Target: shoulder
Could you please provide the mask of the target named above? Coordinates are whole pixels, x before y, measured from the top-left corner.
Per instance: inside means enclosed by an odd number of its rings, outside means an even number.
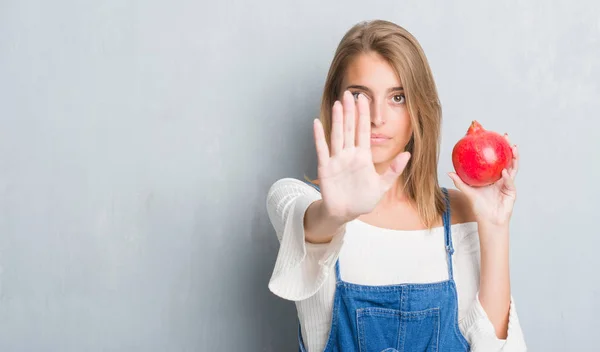
[[[286,198],[303,195],[308,195],[319,198],[321,193],[315,188],[307,182],[297,179],[287,177],[289,178],[282,178],[275,181],[269,188],[267,196],[268,200],[275,198],[277,199]]]
[[[472,209],[470,202],[462,192],[458,190],[448,188],[448,192],[450,200],[451,208],[451,213],[452,223],[455,224],[472,222],[476,221],[475,215]]]

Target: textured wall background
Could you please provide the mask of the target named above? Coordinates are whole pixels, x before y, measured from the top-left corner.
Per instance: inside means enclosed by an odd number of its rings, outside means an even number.
[[[405,26],[420,40],[432,65],[444,107],[443,146],[440,162],[440,179],[449,187],[450,150],[475,118],[487,128],[510,134],[522,153],[518,200],[512,226],[512,286],[529,346],[531,351],[592,351],[600,342],[595,330],[600,306],[600,239],[598,227],[600,110],[600,3],[596,1],[510,1],[500,2],[452,1],[258,1],[74,1],[2,0],[0,12],[0,351],[287,351],[296,348],[295,306],[272,295],[266,287],[279,245],[266,216],[265,197],[269,186],[280,177],[314,176],[315,160],[310,123],[317,113],[322,86],[335,47],[347,29],[359,20],[383,18]]]

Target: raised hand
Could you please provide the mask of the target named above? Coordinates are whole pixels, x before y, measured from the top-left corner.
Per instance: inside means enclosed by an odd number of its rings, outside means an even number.
[[[318,161],[318,176],[324,207],[328,215],[335,217],[343,222],[352,220],[363,214],[369,213],[373,210],[384,194],[393,184],[406,166],[410,158],[410,153],[404,152],[397,155],[386,172],[381,175],[377,173],[373,164],[370,144],[371,132],[371,125],[369,107],[366,97],[360,93],[356,102],[352,94],[346,90],[343,96],[343,104],[338,101],[333,105],[332,114],[331,146],[329,147],[326,141],[323,126],[317,118],[314,124],[314,135]]]

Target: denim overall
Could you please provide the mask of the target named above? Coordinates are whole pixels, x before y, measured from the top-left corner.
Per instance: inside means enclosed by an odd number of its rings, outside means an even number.
[[[452,256],[454,250],[452,245],[449,198],[447,189],[442,188],[446,201],[446,210],[443,217],[448,268],[448,280],[434,283],[418,284],[401,284],[381,286],[373,286],[354,284],[343,281],[340,275],[339,259],[335,264],[336,286],[330,332],[324,351],[359,352],[462,352],[470,350],[468,343],[459,330],[457,317],[458,313],[457,290],[453,279]],[[300,352],[306,351],[299,328],[299,340]]]

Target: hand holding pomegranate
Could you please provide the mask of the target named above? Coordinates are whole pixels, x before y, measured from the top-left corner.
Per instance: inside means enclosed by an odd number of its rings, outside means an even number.
[[[493,225],[503,226],[508,225],[516,198],[516,188],[514,182],[518,169],[519,158],[516,144],[511,146],[507,133],[503,136],[495,132],[485,130],[477,121],[473,121],[466,135],[455,144],[452,154],[452,159],[455,171],[448,174],[458,189],[463,192],[470,202],[477,219]]]
[[[371,121],[368,102],[363,95],[359,94],[357,104],[351,93],[347,91],[343,96],[343,105],[337,100],[332,109],[331,150],[326,142],[323,126],[319,120],[315,120],[314,127],[314,133],[318,162],[318,178],[323,201],[323,205],[328,215],[340,220],[340,222],[345,223],[373,210],[384,194],[390,188],[407,165],[411,155],[407,152],[401,153],[395,158],[386,172],[381,175],[377,173],[372,160],[371,147]]]

